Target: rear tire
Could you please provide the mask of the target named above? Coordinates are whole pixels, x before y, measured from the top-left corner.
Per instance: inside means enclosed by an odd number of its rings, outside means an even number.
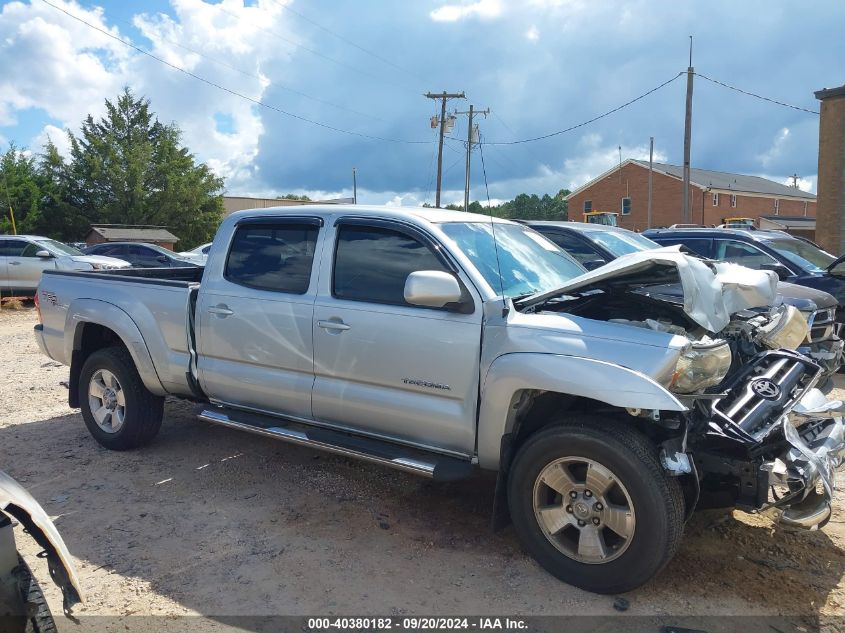
[[[508,499],[512,521],[523,545],[542,567],[564,582],[593,592],[605,594],[627,592],[647,582],[667,564],[679,547],[684,525],[684,506],[682,490],[676,478],[669,477],[660,465],[655,447],[642,433],[614,420],[581,417],[566,419],[531,436],[518,451],[509,472]]]
[[[164,398],[155,395],[146,389],[127,350],[122,347],[111,347],[98,350],[87,358],[80,373],[78,392],[83,418],[90,433],[102,446],[111,450],[127,450],[142,446],[150,442],[158,432],[162,423]]]

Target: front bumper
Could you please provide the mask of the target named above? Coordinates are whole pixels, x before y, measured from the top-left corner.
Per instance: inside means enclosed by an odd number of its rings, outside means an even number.
[[[769,482],[774,499],[770,505],[782,510],[780,522],[793,528],[816,529],[826,524],[832,514],[833,498],[837,486],[836,475],[845,461],[845,421],[841,414],[842,403],[837,401],[827,402],[819,391],[814,389],[805,396],[796,408],[796,414],[782,419],[783,436],[789,447],[780,458],[764,465],[764,469],[770,471]]]

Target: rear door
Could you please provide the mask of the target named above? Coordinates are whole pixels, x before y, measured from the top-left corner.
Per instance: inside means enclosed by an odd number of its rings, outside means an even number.
[[[312,411],[316,420],[395,440],[470,455],[474,446],[481,332],[481,303],[470,283],[450,261],[442,246],[417,228],[390,220],[339,218],[326,244],[334,242],[333,257],[324,256],[314,317],[314,350],[315,374]],[[449,271],[461,281],[474,306],[470,314],[410,305],[404,299],[404,285],[409,273],[424,270]]]
[[[33,283],[25,280],[32,275],[27,269],[26,262],[22,256],[24,251],[30,243],[27,240],[19,238],[10,238],[0,241],[0,254],[2,254],[4,279],[3,286],[13,290],[34,290],[38,282]]]
[[[237,225],[224,261],[212,262],[213,270],[208,270],[202,282],[196,312],[199,373],[202,387],[212,400],[242,407],[303,418],[311,418],[311,393],[313,382],[312,321],[317,282],[316,272],[322,220],[315,217],[287,217],[283,218],[247,218]]]

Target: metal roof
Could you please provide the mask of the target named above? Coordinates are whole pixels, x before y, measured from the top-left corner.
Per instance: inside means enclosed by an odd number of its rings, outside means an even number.
[[[180,239],[163,227],[139,227],[108,225],[110,226],[93,225],[88,233],[95,232],[110,242],[121,241],[136,241],[159,242],[175,243]]]
[[[712,189],[735,191],[739,193],[756,193],[774,197],[784,197],[803,198],[809,200],[815,200],[817,196],[808,192],[758,176],[753,176],[701,169],[690,168],[690,182],[703,187],[708,187]],[[683,166],[659,163],[654,163],[654,169],[683,180]],[[633,162],[648,169],[648,161],[634,160]]]

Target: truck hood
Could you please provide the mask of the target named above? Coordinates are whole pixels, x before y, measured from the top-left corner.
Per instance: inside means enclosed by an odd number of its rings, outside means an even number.
[[[542,304],[551,299],[561,296],[613,289],[636,290],[649,286],[680,283],[682,291],[683,311],[695,322],[711,332],[719,332],[727,326],[732,314],[745,309],[772,305],[777,295],[777,275],[771,271],[758,271],[727,262],[707,262],[685,255],[677,245],[633,253],[620,257],[601,267],[577,277],[555,290],[536,294],[516,302],[519,308],[523,309]]]

